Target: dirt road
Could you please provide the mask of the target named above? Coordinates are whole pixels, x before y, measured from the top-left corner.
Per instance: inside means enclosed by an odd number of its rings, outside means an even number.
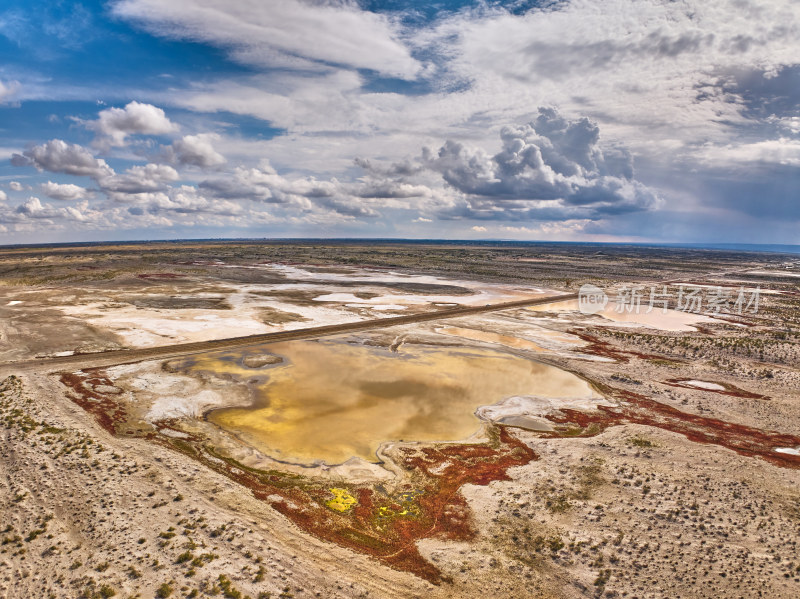
[[[0,373],[10,374],[33,370],[41,372],[98,367],[104,367],[153,359],[164,359],[211,351],[225,350],[267,343],[316,338],[408,324],[452,318],[483,313],[559,302],[578,298],[578,293],[556,295],[478,306],[457,307],[410,315],[367,320],[341,324],[322,326],[206,341],[185,343],[138,349],[119,350],[0,363]]]

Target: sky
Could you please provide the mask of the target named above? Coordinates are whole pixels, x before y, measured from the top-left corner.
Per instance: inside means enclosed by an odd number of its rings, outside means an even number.
[[[0,5],[0,244],[111,240],[240,237],[335,237],[800,244],[800,4],[795,0],[441,0],[94,0],[85,2],[5,0]]]

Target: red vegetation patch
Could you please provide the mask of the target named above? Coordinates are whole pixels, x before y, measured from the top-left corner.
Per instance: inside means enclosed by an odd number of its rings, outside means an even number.
[[[269,504],[303,530],[319,538],[371,556],[396,569],[411,572],[433,583],[440,583],[443,579],[441,573],[420,555],[415,544],[419,539],[435,537],[467,541],[475,536],[468,505],[459,491],[464,484],[486,485],[495,480],[509,480],[507,469],[538,459],[536,453],[501,426],[492,430],[493,440],[478,444],[448,444],[397,447],[398,465],[405,473],[405,484],[390,494],[380,485],[355,485],[344,482],[334,483],[276,470],[266,471],[250,468],[217,453],[198,435],[184,433],[176,421],[166,420],[155,424],[160,429],[169,429],[173,433],[138,432],[134,434],[193,458],[251,490],[255,497]],[[99,385],[113,387],[113,383],[99,370],[87,370],[76,374],[63,374],[60,381],[71,389],[68,397],[93,415],[108,432],[118,433],[117,425],[125,420],[126,413],[116,401],[118,394],[104,395],[94,389]],[[341,488],[358,500],[351,509],[341,512],[328,507],[332,487]]]
[[[98,370],[85,370],[78,373],[63,373],[60,377],[60,382],[71,389],[72,393],[66,394],[71,400],[88,412],[94,415],[100,425],[110,433],[116,433],[116,425],[125,421],[127,416],[123,408],[113,399],[114,394],[102,393],[95,390],[96,386],[104,386],[113,387],[114,383]]]
[[[670,386],[710,392],[741,398],[750,399],[762,399],[767,400],[771,399],[767,396],[746,391],[731,384],[719,382],[713,383],[724,387],[724,390],[707,389],[700,387],[688,384],[686,379],[670,379],[663,383]]]
[[[580,352],[610,358],[622,363],[629,362],[629,356],[637,357],[643,359],[663,359],[663,356],[619,349],[610,343],[587,333],[585,329],[571,329],[566,332],[577,336],[588,344],[588,346],[580,349]],[[679,362],[680,360],[671,358],[672,361]]]
[[[441,583],[442,574],[417,551],[416,542],[421,539],[435,537],[466,541],[475,537],[469,507],[460,491],[464,484],[485,485],[497,480],[509,480],[508,469],[537,459],[536,454],[503,426],[490,429],[493,440],[478,444],[461,443],[395,446],[396,463],[405,473],[404,484],[390,494],[381,486],[334,483],[278,470],[266,471],[250,468],[217,453],[198,435],[169,435],[140,431],[135,434],[193,458],[251,490],[254,496],[270,505],[304,531],[319,538],[373,557],[396,569],[413,573],[433,583]],[[680,433],[694,442],[719,445],[748,456],[756,456],[783,467],[800,468],[800,457],[776,452],[775,448],[800,446],[800,438],[752,428],[684,412],[636,393],[600,385],[600,392],[621,402],[618,406],[601,406],[594,412],[565,410],[547,417],[559,429],[543,437],[592,436],[611,426],[629,423],[640,424]],[[115,434],[127,415],[117,401],[119,394],[98,392],[99,387],[113,388],[113,384],[102,371],[95,369],[61,375],[61,382],[71,389],[68,397],[93,415],[105,429]],[[352,508],[337,512],[327,504],[333,497],[332,486],[345,491],[358,501]],[[157,426],[182,433],[177,422],[163,421]]]
[[[593,436],[611,426],[629,423],[650,426],[681,434],[694,442],[718,445],[750,457],[759,457],[775,465],[790,468],[800,468],[800,457],[776,452],[775,448],[800,446],[800,437],[761,430],[716,419],[683,412],[677,409],[632,392],[603,386],[601,390],[606,397],[613,397],[623,403],[617,406],[598,406],[597,411],[587,412],[566,409],[546,417],[555,424],[565,425],[559,430],[545,435],[553,437],[576,436]],[[569,425],[577,426],[581,429],[577,434]]]
[[[474,537],[469,508],[459,490],[465,484],[485,485],[495,480],[508,480],[507,468],[525,464],[537,458],[531,449],[500,427],[495,443],[473,444],[452,444],[416,447],[401,447],[397,450],[401,457],[398,465],[407,473],[407,482],[402,489],[391,495],[378,488],[343,485],[359,502],[350,512],[338,514],[322,506],[331,496],[325,488],[322,497],[316,496],[304,501],[299,488],[295,488],[289,498],[292,502],[274,501],[272,505],[300,527],[318,537],[372,556],[395,568],[411,572],[434,583],[442,581],[441,573],[420,555],[415,544],[418,540],[434,536],[455,540],[468,540]]]

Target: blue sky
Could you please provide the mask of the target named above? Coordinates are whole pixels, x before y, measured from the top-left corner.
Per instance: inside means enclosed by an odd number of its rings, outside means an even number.
[[[800,243],[800,5],[793,0],[683,0],[442,1],[392,0],[123,0],[83,2],[5,0],[0,13],[0,243],[204,237],[380,237],[693,242]]]

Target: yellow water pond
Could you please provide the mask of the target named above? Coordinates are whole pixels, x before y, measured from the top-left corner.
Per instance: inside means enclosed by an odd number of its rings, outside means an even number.
[[[533,395],[570,398],[597,396],[587,383],[571,373],[499,351],[470,348],[456,349],[405,344],[397,354],[381,348],[326,340],[322,341],[295,341],[264,346],[258,349],[284,357],[283,364],[260,369],[250,369],[241,365],[242,353],[222,352],[188,359],[181,369],[188,373],[213,372],[241,379],[247,376],[256,389],[256,403],[248,408],[217,409],[208,415],[210,421],[236,435],[248,444],[275,458],[300,463],[340,463],[354,456],[376,462],[376,449],[385,441],[441,441],[466,439],[477,431],[481,423],[474,414],[476,408],[516,395]]]

